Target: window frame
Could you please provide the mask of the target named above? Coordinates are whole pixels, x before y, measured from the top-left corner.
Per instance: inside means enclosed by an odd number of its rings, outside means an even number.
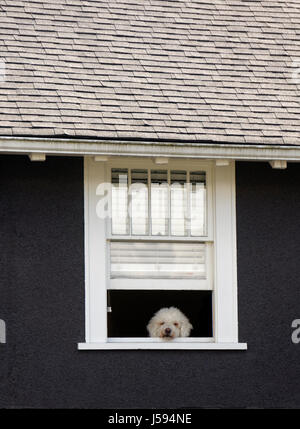
[[[170,181],[170,170],[176,170],[193,171],[197,169],[206,173],[206,193],[205,218],[207,219],[206,226],[206,234],[201,236],[175,236],[170,234],[165,236],[145,235],[136,235],[132,234],[124,235],[113,234],[111,228],[111,219],[106,219],[106,229],[107,233],[106,237],[107,247],[106,256],[107,278],[107,288],[115,289],[148,289],[151,283],[154,289],[173,289],[175,290],[182,289],[182,283],[186,282],[190,285],[183,288],[187,290],[213,290],[213,259],[212,250],[214,222],[213,216],[209,216],[208,213],[213,214],[213,191],[212,170],[211,165],[207,163],[191,162],[182,162],[182,160],[173,160],[167,165],[157,165],[150,159],[129,159],[120,158],[110,160],[105,163],[105,181],[110,184],[111,178],[111,170],[115,168],[128,169],[128,172],[133,169],[138,169],[149,170],[147,175],[152,170],[168,170],[168,177]],[[115,280],[109,278],[110,268],[110,253],[109,242],[114,241],[133,242],[138,240],[156,242],[185,242],[204,243],[206,246],[207,280],[192,280],[184,281],[177,279],[119,279]],[[141,282],[143,283],[143,287],[141,288]],[[131,171],[128,176],[131,177]],[[150,187],[148,191],[150,195]],[[111,199],[109,203],[111,206]],[[112,210],[110,205],[110,211]]]
[[[235,197],[235,164],[232,160],[226,165],[217,166],[215,161],[210,161],[185,158],[176,158],[170,159],[167,165],[157,165],[152,158],[140,158],[114,157],[108,160],[97,161],[91,157],[85,157],[84,162],[85,243],[85,300],[86,334],[85,342],[78,345],[79,349],[197,349],[246,349],[248,345],[238,342],[237,293],[236,240]],[[183,241],[206,242],[212,251],[212,255],[209,269],[213,270],[213,338],[180,338],[167,342],[149,338],[136,339],[128,338],[116,339],[107,337],[107,289],[109,269],[108,263],[109,257],[108,247],[109,240],[115,239],[128,240],[128,237],[107,234],[109,219],[103,220],[98,217],[96,211],[97,202],[99,198],[99,184],[111,181],[110,172],[112,168],[134,168],[137,164],[140,168],[165,169],[177,169],[186,170],[185,165],[189,166],[190,171],[206,171],[207,199],[207,235],[200,237],[159,237],[159,241]],[[157,240],[156,236],[131,236],[131,240]]]

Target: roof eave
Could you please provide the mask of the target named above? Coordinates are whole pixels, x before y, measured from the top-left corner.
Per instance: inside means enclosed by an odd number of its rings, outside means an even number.
[[[9,137],[5,136],[0,138],[0,153],[5,154],[28,154],[37,153],[55,156],[61,155],[66,156],[94,156],[98,155],[115,156],[156,157],[170,157],[209,159],[254,160],[268,161],[273,160],[300,161],[300,146],[296,145],[260,144],[247,144],[215,142],[175,141],[123,140],[92,139],[44,137]]]

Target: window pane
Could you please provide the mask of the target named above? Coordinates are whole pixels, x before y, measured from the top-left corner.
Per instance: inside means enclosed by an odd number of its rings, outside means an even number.
[[[134,169],[136,170],[131,170],[131,185],[130,189],[131,201],[131,222],[132,228],[131,230],[133,235],[143,235],[148,234],[148,171],[146,170]]]
[[[190,172],[190,194],[191,228],[191,236],[200,236],[205,235],[206,231],[206,178],[204,172]]]
[[[168,174],[167,170],[152,170],[151,173],[151,231],[152,235],[168,235],[169,200],[168,195]]]
[[[125,235],[129,233],[128,205],[128,169],[112,169],[112,234]]]
[[[205,244],[201,243],[145,242],[111,242],[110,256],[111,258],[111,278],[206,278],[205,248]]]
[[[184,171],[171,171],[171,235],[178,236],[187,236],[187,224],[186,220],[187,204],[187,191],[186,187],[187,177],[187,173]]]

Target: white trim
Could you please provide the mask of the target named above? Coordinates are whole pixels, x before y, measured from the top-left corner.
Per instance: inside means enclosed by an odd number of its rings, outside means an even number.
[[[15,154],[45,153],[49,155],[59,155],[78,156],[91,155],[89,156],[101,155],[157,157],[165,156],[170,157],[186,157],[191,158],[214,159],[221,158],[225,159],[246,160],[263,160],[267,161],[274,160],[300,161],[300,146],[291,145],[249,144],[213,143],[207,143],[187,141],[162,142],[152,141],[147,142],[143,141],[111,141],[107,140],[79,139],[9,137],[0,137],[0,153]]]
[[[105,156],[98,155],[94,156],[94,161],[97,162],[107,162],[109,158],[110,157]]]
[[[46,155],[43,153],[33,153],[29,154],[30,161],[35,162],[44,162],[46,159]]]
[[[169,161],[170,160],[166,157],[158,157],[154,159],[155,164],[160,165],[167,165]]]
[[[229,166],[230,160],[228,159],[216,159],[216,166],[219,167]]]
[[[141,279],[133,278],[118,278],[116,279],[109,279],[108,284],[108,289],[111,290],[212,290],[212,283],[210,279],[187,279],[189,278],[182,279],[172,278],[164,279],[149,279],[139,278]],[[210,273],[207,273],[208,278]],[[208,264],[208,270],[210,267]]]
[[[135,241],[139,240],[146,241],[163,241],[188,242],[186,241],[194,242],[213,243],[213,239],[212,236],[157,236],[135,235],[128,236],[120,235],[112,235],[110,234],[107,238],[108,241],[118,241],[122,240],[127,241]]]
[[[105,163],[96,162],[86,159],[84,164],[85,172],[84,176],[85,206],[85,263],[86,317],[86,329],[87,341],[96,342],[101,342],[106,341],[107,335],[107,309],[106,286],[106,238],[105,220],[101,219],[97,216],[96,209],[97,188],[98,183],[105,180]]]
[[[90,316],[90,256],[89,258],[90,253],[89,236],[90,236],[89,213],[90,204],[89,203],[89,164],[85,158],[84,160],[84,227],[85,235],[84,233],[85,246],[85,250],[84,254],[85,258],[85,335],[86,341],[91,341],[90,330],[91,323]]]
[[[277,160],[272,160],[274,161],[270,161],[270,164],[273,169],[286,169],[287,167],[287,161]]]
[[[114,342],[92,343],[78,343],[78,350],[138,350],[142,349],[151,350],[247,350],[247,343],[215,343],[209,342],[205,343],[201,342],[186,342],[182,343],[172,340],[169,342],[122,342],[118,343]]]
[[[218,343],[222,343],[226,342],[233,343],[238,342],[237,293],[237,272],[236,249],[235,184],[235,163],[231,162],[229,166],[215,169],[215,243],[214,247],[215,251],[215,277],[214,300],[214,318],[215,338]]]

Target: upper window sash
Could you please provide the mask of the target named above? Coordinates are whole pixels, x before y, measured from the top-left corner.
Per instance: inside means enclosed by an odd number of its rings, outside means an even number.
[[[107,238],[131,238],[171,240],[176,239],[213,241],[213,186],[211,170],[211,165],[207,162],[189,160],[189,162],[175,160],[169,162],[168,166],[158,166],[151,160],[140,161],[119,159],[119,162],[108,162],[106,166],[106,183],[113,183],[109,201],[110,207],[111,219],[107,220]]]

